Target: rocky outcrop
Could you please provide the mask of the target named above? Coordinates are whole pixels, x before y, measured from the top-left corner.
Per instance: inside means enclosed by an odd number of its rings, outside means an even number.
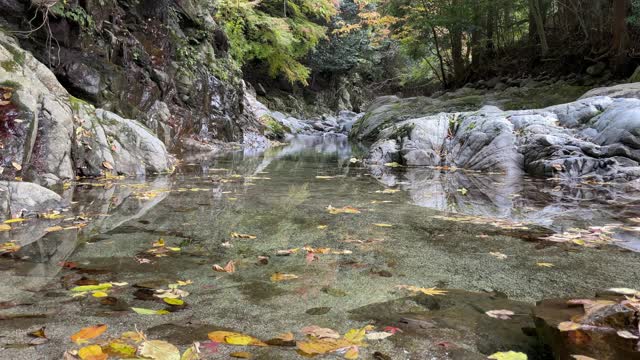
[[[19,217],[31,213],[42,212],[52,209],[59,208],[63,202],[59,195],[52,191],[32,183],[0,181],[0,216],[6,215]]]
[[[634,83],[622,84],[610,87],[599,88],[593,89],[589,91],[580,98],[585,99],[597,96],[607,96],[613,98],[633,98],[640,99],[640,82],[632,82]],[[636,72],[640,73],[638,70]]]
[[[412,116],[412,104],[426,105],[430,100],[422,98],[406,99],[387,97],[376,100],[364,117],[354,127],[352,138],[373,142],[368,157],[368,164],[378,165],[394,161],[410,166],[444,166],[476,171],[497,172],[515,175],[525,173],[538,176],[597,180],[628,179],[640,177],[640,99],[614,99],[607,97],[594,97],[567,104],[537,110],[503,111],[496,107],[486,106],[474,112],[455,112],[424,116]]]
[[[1,162],[3,179],[11,179],[18,177],[45,185],[50,185],[72,179],[77,175],[88,176],[99,176],[107,173],[129,175],[142,175],[171,171],[173,160],[166,150],[164,144],[146,128],[134,120],[129,120],[102,109],[95,109],[90,105],[69,95],[50,70],[27,52],[21,49],[13,39],[0,34],[0,91],[0,139],[3,149]]]
[[[20,39],[20,46],[32,52],[37,59],[48,65],[66,89],[74,96],[90,102],[95,106],[141,122],[148,127],[171,149],[182,146],[181,138],[189,138],[206,144],[216,140],[242,143],[245,131],[261,133],[262,127],[245,110],[243,103],[242,73],[228,54],[229,46],[227,37],[214,19],[216,5],[194,0],[158,1],[69,0],[55,4],[48,11],[47,25]],[[0,18],[0,27],[25,34],[39,24],[28,24],[28,18],[40,23],[44,7],[32,6],[32,1],[8,0],[1,3],[6,10]],[[53,46],[44,46],[50,40]]]

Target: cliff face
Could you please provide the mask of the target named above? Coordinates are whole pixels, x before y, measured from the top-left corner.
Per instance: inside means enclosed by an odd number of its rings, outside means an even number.
[[[77,0],[44,2],[40,0],[0,0],[0,6],[3,10],[0,25],[20,40],[21,47],[32,52],[37,59],[49,66],[62,85],[74,96],[127,118],[136,119],[144,123],[172,150],[181,146],[181,139],[188,138],[199,141],[242,141],[245,131],[261,132],[261,126],[245,108],[243,102],[244,87],[240,71],[227,55],[228,45],[226,36],[214,20],[215,4],[193,0]]]

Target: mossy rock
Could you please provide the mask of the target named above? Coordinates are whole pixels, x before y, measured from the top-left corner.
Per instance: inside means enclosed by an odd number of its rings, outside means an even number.
[[[265,113],[259,120],[266,128],[265,135],[269,138],[280,140],[284,139],[287,133],[292,133],[292,130],[288,127],[280,123],[273,117]]]

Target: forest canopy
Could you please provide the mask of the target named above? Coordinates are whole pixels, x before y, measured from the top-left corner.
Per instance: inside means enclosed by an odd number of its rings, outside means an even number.
[[[291,82],[306,84],[313,75],[337,75],[356,70],[372,81],[397,81],[407,83],[436,80],[445,87],[458,86],[483,74],[532,68],[541,64],[559,70],[569,65],[582,69],[602,61],[621,76],[631,73],[640,55],[640,0],[333,0],[221,0],[218,5],[217,16],[230,39],[232,56],[240,64],[256,61],[266,63],[271,76],[282,76]]]

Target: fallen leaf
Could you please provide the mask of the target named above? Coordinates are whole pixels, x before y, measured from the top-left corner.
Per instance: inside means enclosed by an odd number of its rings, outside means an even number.
[[[611,288],[606,290],[617,294],[632,296],[636,295],[640,295],[640,291],[634,289],[626,288]]]
[[[63,231],[64,229],[63,227],[58,225],[58,226],[49,227],[45,229],[45,232],[54,232]]]
[[[244,334],[232,332],[224,331],[215,331],[208,334],[209,339],[215,342],[241,346],[266,346],[268,345],[258,339]]]
[[[459,188],[461,189],[457,189],[457,193],[458,191],[461,195],[466,196],[468,193],[468,189],[464,188]]]
[[[109,162],[107,161],[103,161],[102,164],[103,167],[109,170],[113,170],[114,169],[113,165]]]
[[[199,346],[201,345],[197,342],[196,342],[188,348],[183,354],[181,358],[181,360],[199,360],[200,358],[200,351]]]
[[[296,344],[297,348],[303,353],[311,356],[316,355],[320,355],[332,352],[352,346],[352,344],[346,340],[342,339],[331,339],[328,338],[324,339],[312,339],[308,341],[298,341]]]
[[[578,323],[571,321],[566,321],[558,324],[557,328],[562,332],[572,331],[581,329],[582,325]]]
[[[159,340],[149,340],[151,341],[146,341],[141,344],[138,349],[138,354],[146,358],[157,360],[180,360],[180,351],[173,345],[167,342]]]
[[[46,327],[43,327],[33,332],[29,332],[27,335],[31,337],[38,338],[44,338],[46,339],[47,337],[45,333],[45,331]]]
[[[14,161],[10,163],[12,164],[12,166],[18,171],[22,170],[22,168],[21,164],[18,163]]]
[[[554,267],[554,264],[545,262],[539,262],[538,261],[537,266],[542,267],[549,268]]]
[[[276,282],[290,280],[299,278],[298,277],[298,276],[294,274],[290,274],[282,273],[276,272],[278,273],[275,273],[270,277],[271,281]]]
[[[328,226],[326,225],[319,225],[318,224],[317,229],[322,230],[324,230],[328,228]]]
[[[125,342],[121,339],[117,339],[111,341],[106,349],[107,352],[112,355],[116,355],[122,358],[135,358],[136,351],[137,351],[136,347]]]
[[[300,249],[298,248],[293,248],[295,249],[279,250],[277,251],[277,255],[282,256],[289,256],[289,255],[297,253]]]
[[[366,332],[372,330],[373,326],[369,325],[359,329],[350,329],[346,334],[345,332],[344,339],[345,339],[353,344],[358,345],[362,343],[365,338],[366,334]]]
[[[630,332],[626,330],[620,330],[622,331],[617,331],[617,335],[623,338],[628,339],[640,339],[640,337],[636,335],[635,335]]]
[[[246,352],[232,352],[234,353],[230,353],[229,357],[230,356],[234,358],[248,359],[252,358],[252,355],[250,353]]]
[[[498,252],[490,252],[489,254],[501,260],[503,260],[507,258],[508,256],[505,254]]]
[[[347,206],[340,208],[335,208],[330,205],[327,207],[327,211],[331,214],[335,215],[340,214],[359,214],[362,212],[356,208]]]
[[[491,310],[484,313],[490,317],[503,320],[510,320],[511,316],[515,315],[515,313],[509,310]]]
[[[295,337],[293,333],[291,332],[286,332],[288,333],[284,333],[277,336],[276,338],[285,342],[290,342],[295,340]]]
[[[366,334],[366,339],[369,340],[381,340],[391,336],[394,335],[393,333],[389,332],[371,332]]]
[[[235,266],[235,262],[232,260],[231,260],[223,267],[217,264],[213,265],[213,270],[217,272],[231,273],[235,273],[236,269]]]
[[[488,357],[489,359],[498,360],[527,360],[528,358],[526,354],[519,352],[510,351],[506,352],[498,352],[493,354]]]
[[[235,232],[232,232],[231,235],[232,238],[247,239],[256,239],[257,237],[258,236],[247,234],[243,234]]]
[[[175,298],[171,298],[165,297],[167,298],[163,298],[163,301],[168,304],[174,306],[182,306],[185,304],[183,300]]]
[[[165,310],[155,310],[151,309],[139,308],[132,307],[131,309],[138,314],[143,315],[165,315],[170,313],[169,311]]]
[[[598,360],[587,356],[579,355],[571,355],[571,357],[575,360]]]
[[[334,176],[316,176],[316,179],[321,179],[328,180],[333,179],[336,177]]]
[[[448,292],[447,291],[435,288],[424,288],[406,285],[399,285],[398,288],[406,289],[413,292],[419,292],[429,296],[444,295]]]
[[[396,162],[392,162],[388,163],[385,163],[384,166],[394,168],[401,167],[401,164],[400,164]]]
[[[28,220],[24,218],[14,218],[12,219],[11,219],[4,221],[4,224],[8,224],[24,222]]]
[[[89,345],[78,350],[78,356],[83,360],[102,360],[107,359],[108,355],[102,352],[102,348],[98,345]]]
[[[96,291],[92,293],[92,296],[96,298],[102,298],[110,296],[107,293],[103,291]]]
[[[101,324],[88,327],[84,328],[79,331],[71,336],[72,341],[77,344],[82,344],[88,342],[88,340],[95,338],[99,336],[107,330],[107,325],[103,324]]]
[[[0,244],[0,254],[14,253],[20,250],[21,248],[22,247],[14,242],[8,242],[6,243]]]
[[[351,360],[358,359],[359,353],[359,349],[357,346],[353,346],[349,348],[348,349],[344,354],[344,358],[347,359]]]
[[[97,291],[106,290],[112,288],[113,284],[111,283],[103,283],[96,285],[92,285],[78,286],[71,289],[72,292],[80,292],[93,291]]]
[[[301,329],[301,332],[306,335],[312,336],[321,339],[339,339],[340,335],[337,331],[327,328],[322,328],[313,324],[312,326],[308,326]]]
[[[377,193],[388,194],[392,194],[402,191],[398,189],[386,189],[384,190],[379,190],[375,192]]]
[[[10,225],[6,224],[0,224],[0,231],[9,231],[13,228]]]
[[[384,223],[374,223],[373,225],[377,227],[389,228],[393,227],[393,225]]]

